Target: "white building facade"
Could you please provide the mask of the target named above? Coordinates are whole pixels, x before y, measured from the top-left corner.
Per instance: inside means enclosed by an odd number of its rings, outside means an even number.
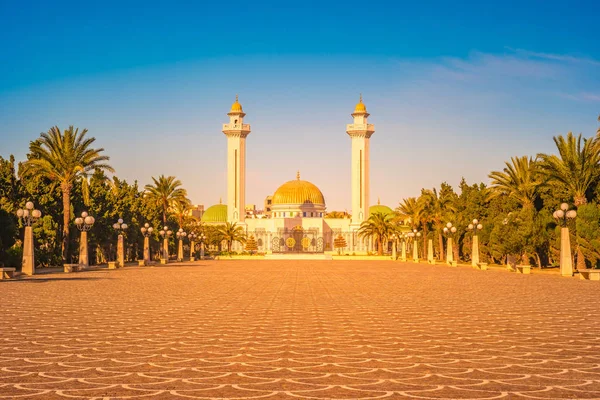
[[[369,205],[370,178],[369,173],[370,160],[369,155],[370,138],[374,132],[374,125],[368,123],[369,115],[361,97],[352,114],[353,123],[347,125],[346,133],[351,137],[351,190],[352,218],[326,218],[326,209],[325,198],[320,189],[309,181],[301,180],[299,171],[296,178],[281,185],[272,195],[270,215],[256,216],[247,219],[245,210],[246,166],[246,138],[251,130],[249,124],[244,124],[245,115],[237,96],[229,113],[229,123],[223,125],[223,132],[227,138],[227,203],[208,207],[202,218],[203,223],[212,224],[234,223],[243,227],[248,237],[253,235],[257,242],[259,252],[272,253],[320,253],[336,251],[333,244],[336,237],[343,236],[347,246],[341,250],[345,253],[363,254],[371,250],[370,244],[358,237],[357,231],[373,210]],[[393,212],[387,207],[379,205],[375,206],[378,212]],[[242,246],[238,244],[234,250],[242,250]]]

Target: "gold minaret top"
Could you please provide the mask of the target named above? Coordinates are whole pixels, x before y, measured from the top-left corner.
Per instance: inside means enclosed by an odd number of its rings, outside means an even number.
[[[232,104],[231,108],[230,113],[243,113],[242,105],[241,105],[238,100],[238,96],[236,93],[236,99],[234,103]]]

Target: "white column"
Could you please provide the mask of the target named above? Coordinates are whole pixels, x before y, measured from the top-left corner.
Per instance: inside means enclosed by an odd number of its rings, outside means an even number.
[[[35,259],[34,255],[33,234],[32,227],[26,225],[24,235],[24,242],[22,263],[22,267],[21,272],[26,275],[35,275]]]
[[[473,235],[472,252],[472,267],[476,267],[479,263],[479,250],[478,235]]]
[[[449,264],[451,264],[453,260],[453,241],[451,237],[448,237],[447,240],[446,258],[446,262]],[[442,251],[443,253],[443,248]]]
[[[124,239],[122,234],[118,235],[117,254],[117,259],[119,266],[120,267],[124,267]]]
[[[79,266],[84,268],[88,268],[89,266],[88,252],[87,237],[87,231],[81,231],[80,239],[79,260]]]
[[[150,261],[150,251],[149,238],[150,237],[146,236],[144,238],[144,243],[143,258],[146,264],[148,264]]]
[[[560,268],[561,276],[565,276],[569,277],[573,276],[573,269],[571,253],[570,238],[569,231],[568,227],[561,227],[561,236],[560,259]]]

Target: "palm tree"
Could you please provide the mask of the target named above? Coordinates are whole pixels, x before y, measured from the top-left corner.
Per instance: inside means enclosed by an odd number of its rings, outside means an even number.
[[[412,197],[403,200],[403,201],[396,210],[400,218],[409,219],[412,229],[418,229],[420,225],[423,230],[423,251],[426,252],[426,245],[428,228],[427,225],[429,218],[424,207],[423,197],[422,196],[418,198]]]
[[[412,228],[417,228],[421,220],[422,215],[423,211],[423,204],[414,197],[410,197],[402,200],[402,201],[396,209],[399,218],[405,221],[408,220]]]
[[[88,179],[95,170],[103,170],[114,172],[113,168],[107,163],[109,157],[101,154],[104,150],[103,148],[95,149],[90,147],[95,141],[95,137],[86,137],[87,129],[80,130],[71,126],[63,132],[55,125],[47,133],[41,133],[40,138],[30,143],[30,153],[26,162],[22,165],[21,176],[31,176],[36,175],[45,177],[60,185],[63,203],[62,252],[63,263],[67,262],[68,258],[69,242],[70,202],[71,194],[74,184],[81,182],[84,201],[88,205],[89,199],[89,188]]]
[[[424,210],[435,227],[438,232],[439,259],[443,260],[444,249],[443,244],[443,228],[449,213],[456,211],[455,207],[450,196],[443,196],[441,190],[439,194],[434,187],[432,190],[423,190],[422,195],[422,199],[424,206]]]
[[[184,199],[174,201],[170,209],[171,209],[174,215],[177,219],[179,227],[183,228],[185,226],[198,221],[191,214],[192,204],[190,200],[186,198],[182,198]]]
[[[395,228],[391,221],[393,217],[391,214],[373,213],[369,218],[362,223],[358,231],[358,236],[361,238],[370,238],[374,237],[377,243],[378,249],[378,255],[383,255],[383,243],[395,230]]]
[[[187,193],[185,189],[181,188],[182,183],[173,176],[166,177],[162,175],[157,178],[151,177],[154,182],[154,185],[149,184],[145,186],[146,193],[146,197],[149,201],[157,206],[162,208],[163,216],[163,225],[166,226],[167,220],[167,214],[175,202],[183,202],[187,200]]]
[[[539,174],[538,163],[528,156],[512,157],[510,163],[506,161],[506,167],[501,171],[494,171],[489,174],[489,178],[491,179],[490,196],[493,197],[501,194],[506,195],[517,200],[523,208],[533,208],[534,202],[538,196],[538,188],[541,183]]]
[[[239,226],[235,223],[228,222],[218,230],[222,239],[223,240],[227,241],[228,251],[230,253],[233,242],[237,242],[244,243],[246,242],[246,238],[243,227]]]
[[[553,138],[557,148],[559,155],[538,154],[541,161],[540,170],[547,179],[548,183],[561,186],[567,189],[570,194],[573,198],[575,206],[579,206],[587,203],[586,194],[596,181],[600,175],[600,169],[598,165],[600,162],[600,138],[583,138],[580,133],[576,138],[570,131],[566,138],[561,135]]]

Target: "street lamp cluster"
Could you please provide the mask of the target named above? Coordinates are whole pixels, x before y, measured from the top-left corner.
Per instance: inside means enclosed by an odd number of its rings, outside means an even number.
[[[559,209],[553,213],[553,217],[559,221],[561,225],[560,260],[560,268],[561,276],[573,276],[573,264],[571,254],[570,239],[569,230],[567,224],[568,220],[576,218],[577,214],[576,210],[569,210],[569,205],[566,203],[562,203]]]
[[[180,229],[176,232],[176,236],[178,240],[178,250],[177,261],[179,262],[183,261],[183,240],[187,235],[187,233],[182,229],[184,228],[178,228]]]
[[[408,238],[409,236],[412,240],[413,256],[413,262],[417,263],[419,262],[418,251],[418,246],[416,242],[417,238],[421,237],[421,232],[418,232],[417,229],[413,229],[413,231],[408,233]]]
[[[473,219],[472,223],[468,225],[468,229],[473,231],[472,248],[472,254],[471,258],[473,267],[477,267],[480,262],[479,257],[479,248],[478,237],[477,232],[483,229],[483,225],[476,219]]]
[[[159,231],[159,233],[163,238],[163,249],[161,261],[161,264],[168,264],[169,257],[168,244],[168,238],[172,235],[172,231],[168,229],[169,228],[165,225],[163,229]]]
[[[24,209],[19,209],[16,213],[17,217],[23,221],[25,228],[23,248],[22,269],[22,273],[28,275],[35,275],[35,266],[32,225],[40,218],[42,214],[40,210],[35,209],[33,202],[29,201],[26,204]]]
[[[89,267],[88,244],[87,232],[90,230],[95,222],[95,219],[86,212],[85,211],[81,213],[81,217],[75,218],[75,224],[78,229],[81,232],[80,237],[79,260],[79,264],[80,268],[85,268]]]
[[[443,231],[447,236],[447,249],[446,260],[447,264],[451,265],[455,265],[458,260],[454,260],[453,243],[453,234],[457,233],[457,228],[449,221],[443,229]]]
[[[128,228],[127,224],[123,222],[123,219],[118,219],[118,221],[113,224],[113,228],[117,231],[118,235],[117,252],[117,262],[119,267],[124,267],[125,262],[124,261],[124,240],[123,235],[124,231]]]
[[[204,260],[204,253],[205,247],[204,243],[206,239],[206,235],[202,232],[201,232],[198,237],[200,241],[200,259],[203,260]]]
[[[145,223],[143,227],[140,229],[142,234],[144,237],[143,261],[144,266],[145,265],[149,265],[150,261],[150,242],[149,240],[151,235],[153,231],[153,227],[152,227],[147,223]]]
[[[35,275],[35,264],[32,226],[42,215],[41,211],[36,209],[33,202],[27,201],[24,208],[16,210],[16,215],[22,222],[25,227],[23,246],[23,253],[21,273],[27,275]],[[80,232],[79,261],[78,266],[82,269],[89,267],[88,239],[87,234],[96,222],[94,217],[83,211],[80,217],[75,218],[74,223]],[[190,244],[190,261],[195,261],[194,252],[197,238],[200,242],[201,253],[200,258],[204,260],[204,242],[206,238],[204,233],[197,234],[193,232],[187,234],[181,227],[176,234],[179,241],[178,261],[183,261],[183,238],[188,237]],[[118,234],[117,251],[117,257],[116,262],[109,262],[109,268],[123,267],[125,262],[124,241],[124,232],[128,229],[128,225],[120,217],[112,226]],[[146,222],[140,230],[144,238],[144,246],[143,265],[147,265],[151,262],[150,244],[149,239],[155,229]],[[168,238],[174,233],[165,226],[159,233],[164,238],[161,263],[166,264],[169,258],[168,247]]]

